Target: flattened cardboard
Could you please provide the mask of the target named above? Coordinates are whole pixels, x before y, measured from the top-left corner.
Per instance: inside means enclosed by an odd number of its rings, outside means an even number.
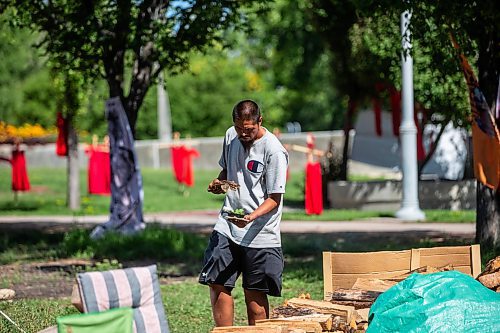
[[[442,267],[448,265],[452,265],[454,269],[473,276],[475,278],[480,274],[481,270],[480,248],[478,244],[467,246],[460,246],[425,248],[397,251],[386,251],[355,253],[331,252],[323,252],[324,299],[327,300],[327,295],[336,289],[342,288],[351,289],[358,278],[367,278],[388,279],[405,274],[413,270],[423,266]]]

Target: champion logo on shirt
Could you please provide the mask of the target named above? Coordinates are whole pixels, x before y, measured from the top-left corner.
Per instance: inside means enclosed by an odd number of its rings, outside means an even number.
[[[264,170],[264,166],[261,162],[254,160],[250,160],[247,164],[247,169],[252,172],[255,173],[259,173],[263,171]]]

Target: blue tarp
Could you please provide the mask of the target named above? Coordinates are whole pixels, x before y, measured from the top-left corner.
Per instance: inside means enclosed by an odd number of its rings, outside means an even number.
[[[493,292],[471,277],[457,271],[448,271],[430,274],[413,274],[403,281],[394,286],[379,296],[370,309],[368,333],[381,332],[448,332],[456,333],[463,332],[500,332],[500,293]]]

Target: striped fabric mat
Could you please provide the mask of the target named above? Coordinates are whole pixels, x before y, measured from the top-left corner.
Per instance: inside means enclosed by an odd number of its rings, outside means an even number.
[[[123,307],[132,307],[134,310],[134,332],[141,333],[169,333],[168,324],[162,302],[157,274],[157,269],[155,264],[147,267],[138,267],[100,272],[94,272],[78,273],[77,278],[78,284],[82,297],[84,312],[88,313],[95,312],[101,312],[109,309]]]

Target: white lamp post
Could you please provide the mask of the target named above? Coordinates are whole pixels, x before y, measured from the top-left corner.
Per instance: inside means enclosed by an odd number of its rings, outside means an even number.
[[[160,72],[159,77],[157,88],[157,96],[158,130],[158,137],[160,140],[170,142],[172,138],[171,115],[168,94],[166,90],[164,81],[163,72]]]
[[[415,125],[414,118],[413,71],[413,63],[411,53],[411,33],[409,27],[411,16],[411,12],[407,10],[401,14],[402,52],[402,121],[400,127],[400,134],[402,150],[402,183],[403,197],[401,207],[396,213],[396,217],[404,220],[413,221],[425,219],[425,214],[419,209],[418,192],[418,177],[417,162],[416,139],[417,130]]]

